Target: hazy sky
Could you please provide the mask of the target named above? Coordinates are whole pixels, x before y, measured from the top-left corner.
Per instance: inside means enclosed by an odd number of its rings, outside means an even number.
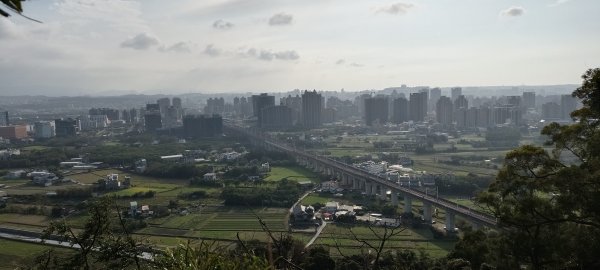
[[[440,86],[519,85],[580,83],[580,76],[587,68],[600,67],[600,0],[433,0],[411,1],[347,0],[138,0],[34,0],[24,2],[27,15],[44,22],[40,24],[15,16],[8,19],[0,18],[0,94],[91,95],[112,91],[159,92],[168,93],[203,92],[285,91],[294,89],[349,90],[378,89],[402,84]]]

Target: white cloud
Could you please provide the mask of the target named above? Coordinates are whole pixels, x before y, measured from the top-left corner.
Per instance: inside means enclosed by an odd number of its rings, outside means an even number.
[[[191,53],[192,48],[191,50],[192,45],[190,43],[186,42],[178,42],[168,47],[164,46],[160,46],[159,50],[165,52],[170,52],[187,53]]]
[[[220,20],[216,20],[212,25],[213,28],[222,30],[226,30],[231,29],[234,25],[233,23],[219,19]]]
[[[21,33],[15,24],[11,21],[10,20],[3,17],[0,17],[0,40],[5,39],[12,39],[17,38],[21,36]]]
[[[204,53],[210,56],[215,57],[220,55],[221,54],[221,50],[213,46],[215,45],[212,44],[208,44],[210,45],[207,45],[204,51]]]
[[[141,33],[137,35],[122,42],[120,46],[124,48],[130,48],[138,50],[145,50],[157,45],[161,42],[155,37],[151,36],[146,33]]]
[[[282,25],[287,25],[291,24],[293,20],[293,16],[290,14],[283,13],[279,13],[274,15],[269,19],[269,25],[273,26]]]
[[[366,65],[362,64],[353,62],[354,63],[352,63],[348,66],[355,67],[363,67]]]
[[[512,6],[507,9],[500,12],[502,16],[512,17],[516,17],[521,16],[525,13],[525,9],[523,7],[517,6]]]
[[[299,54],[294,50],[279,51],[275,52],[269,50],[261,49],[251,48],[238,54],[244,57],[250,57],[265,61],[280,60],[287,61],[296,60],[300,58]]]
[[[571,0],[557,0],[555,1],[553,1],[555,2],[549,5],[552,7],[553,7],[561,5],[570,1]]]
[[[101,25],[113,31],[132,32],[140,32],[149,31],[147,24],[142,18],[141,2],[133,0],[60,0],[53,5],[62,16],[62,20],[70,23],[69,27],[84,27],[90,24]]]
[[[376,9],[376,13],[385,13],[395,15],[404,15],[411,9],[415,7],[415,5],[410,3],[403,3],[399,2],[399,3],[392,4],[387,6],[383,6]]]
[[[336,61],[335,64],[337,65],[341,65],[345,63],[345,60],[344,59],[340,59]]]

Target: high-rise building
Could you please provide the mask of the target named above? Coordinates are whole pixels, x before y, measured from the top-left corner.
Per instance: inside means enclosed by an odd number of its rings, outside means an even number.
[[[9,116],[9,112],[7,111],[3,112],[2,112],[0,116],[0,126],[8,126],[10,125]]]
[[[562,118],[561,106],[558,104],[554,102],[549,102],[542,105],[542,117],[547,120],[550,119],[557,120]]]
[[[462,95],[462,88],[460,87],[453,87],[455,88],[451,88],[451,97],[454,102],[458,97]]]
[[[207,100],[207,104],[204,109],[204,113],[208,115],[217,114],[221,115],[224,113],[225,109],[225,103],[224,98],[220,97],[222,98],[210,98]]]
[[[503,106],[495,106],[492,112],[493,116],[493,123],[497,125],[510,123],[512,125],[517,126],[522,123],[522,113],[520,108],[512,106],[507,105]]]
[[[118,109],[104,108],[93,108],[89,110],[88,114],[91,115],[106,115],[108,119],[108,120],[112,121],[121,120],[121,113]]]
[[[168,128],[173,128],[177,126],[180,126],[179,117],[179,111],[176,107],[172,106],[170,106],[167,110],[163,119],[163,127]]]
[[[388,120],[388,105],[389,103],[387,97],[383,96],[376,96],[374,97],[367,98],[364,100],[365,104],[365,122],[367,126],[372,126],[376,123],[381,125],[385,124]]]
[[[149,132],[153,132],[163,127],[162,121],[162,117],[159,111],[147,111],[144,116],[144,122],[145,130]]]
[[[447,126],[452,125],[453,121],[453,116],[454,112],[453,105],[451,98],[445,96],[441,96],[438,100],[436,104],[436,121],[439,123]]]
[[[521,96],[507,96],[507,105],[515,107],[521,107],[523,106],[523,102],[522,101]]]
[[[267,94],[268,93],[263,93],[259,95],[253,95],[252,98],[253,110],[253,114],[256,118],[257,116],[258,123],[257,123],[260,128],[262,125],[262,117],[261,110],[264,108],[275,105],[275,97]]]
[[[158,99],[157,102],[160,111],[163,116],[171,105],[171,103],[170,99],[165,97],[165,98]]]
[[[417,93],[411,93],[409,103],[409,116],[410,120],[417,122],[421,122],[425,121],[425,117],[427,113],[428,94],[425,92],[421,92]]]
[[[473,128],[477,127],[478,123],[479,109],[474,107],[470,107],[472,108],[467,109],[466,113],[465,122],[465,127],[468,128]]]
[[[26,138],[27,136],[27,126],[23,125],[13,125],[9,126],[1,126],[0,129],[0,138],[9,139],[19,139]]]
[[[280,100],[280,105],[284,105],[292,109],[292,121],[295,123],[301,121],[302,117],[301,113],[302,111],[302,98],[298,95],[295,96],[289,95],[286,97],[282,97]]]
[[[331,123],[335,122],[337,118],[337,109],[333,108],[326,108],[322,109],[322,123]]]
[[[262,122],[261,128],[284,128],[291,127],[293,123],[292,120],[292,109],[284,105],[277,105],[271,106],[266,107],[261,110],[262,118],[261,116]]]
[[[251,100],[249,99],[251,98],[242,97],[241,99],[240,97],[240,102],[241,112],[242,116],[247,117],[252,116],[253,114],[253,105]]]
[[[433,111],[436,109],[437,103],[441,96],[441,89],[436,87],[437,88],[432,88],[429,92],[429,111]]]
[[[159,104],[155,103],[149,103],[151,104],[146,104],[146,111],[155,111],[160,113],[160,108]]]
[[[535,108],[536,104],[536,93],[534,92],[523,92],[522,97],[523,106],[528,109],[533,108]]]
[[[172,106],[178,109],[181,109],[182,107],[182,102],[181,98],[177,97],[173,97],[175,98],[172,98]]]
[[[51,138],[55,136],[56,136],[56,132],[55,125],[54,121],[39,121],[34,123],[34,137],[37,139],[42,139]]]
[[[108,115],[85,115],[80,117],[80,123],[81,129],[82,131],[95,129],[104,128],[108,127],[110,121],[107,116]]]
[[[69,137],[76,136],[78,131],[80,130],[80,124],[79,120],[70,118],[66,118],[68,119],[57,119],[53,122],[55,122],[55,126],[56,136],[59,137]]]
[[[577,106],[577,101],[574,96],[568,95],[562,95],[561,98],[561,115],[563,120],[571,120],[570,116],[571,112],[575,111]]]
[[[492,115],[491,110],[490,108],[486,106],[483,106],[478,108],[477,125],[478,127],[482,127],[486,128],[490,126],[491,124],[491,117]]]
[[[197,116],[192,115],[188,115],[183,118],[183,127],[185,136],[189,138],[216,137],[222,136],[223,132],[223,118],[219,115],[207,116],[203,115]]]
[[[302,123],[304,128],[317,128],[321,126],[322,122],[322,117],[323,103],[322,95],[313,90],[312,92],[308,91],[304,91],[302,95]]]
[[[468,101],[464,95],[459,95],[454,101],[454,108],[457,109],[461,108],[468,109]]]
[[[409,107],[408,100],[405,98],[401,97],[393,100],[392,109],[393,113],[392,114],[392,121],[397,124],[409,121]]]

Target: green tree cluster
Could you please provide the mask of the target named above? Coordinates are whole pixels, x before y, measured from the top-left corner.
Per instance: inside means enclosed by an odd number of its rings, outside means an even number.
[[[498,219],[499,233],[493,235],[476,233],[466,237],[457,246],[452,256],[468,259],[476,265],[489,265],[502,269],[516,269],[523,266],[532,269],[600,269],[600,90],[600,69],[587,70],[583,77],[583,85],[572,93],[582,100],[584,107],[570,114],[576,123],[565,125],[553,123],[545,127],[542,132],[548,139],[547,145],[553,147],[553,151],[548,151],[541,147],[530,145],[524,145],[508,153],[505,159],[505,163],[487,192],[481,194],[479,201],[489,207]]]

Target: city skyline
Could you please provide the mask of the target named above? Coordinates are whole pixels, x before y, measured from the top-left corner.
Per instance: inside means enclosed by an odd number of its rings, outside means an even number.
[[[177,93],[282,92],[294,89],[313,89],[358,91],[368,89],[380,89],[401,85],[462,86],[579,84],[581,71],[596,65],[592,59],[600,59],[599,36],[600,23],[593,19],[600,3],[582,0],[560,1],[489,1],[485,3],[461,1],[378,1],[366,2],[324,1],[305,3],[289,1],[180,1],[166,5],[158,1],[65,1],[24,1],[26,15],[44,21],[41,25],[16,16],[0,19],[0,51],[11,52],[0,56],[1,95],[104,95],[108,93]]]

